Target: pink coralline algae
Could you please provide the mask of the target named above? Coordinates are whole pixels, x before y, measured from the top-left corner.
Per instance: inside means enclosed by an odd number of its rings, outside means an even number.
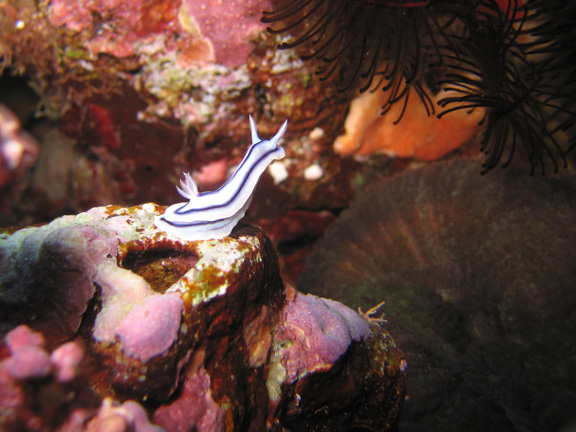
[[[44,338],[41,333],[33,331],[26,325],[20,325],[6,334],[4,341],[10,352],[10,357],[3,361],[2,365],[14,380],[19,381],[42,378],[53,374],[55,381],[62,383],[71,382],[79,376],[84,354],[83,348],[77,342],[69,342],[60,346],[50,353],[46,349]]]
[[[126,432],[130,431],[139,432],[165,432],[162,428],[154,425],[150,423],[146,412],[141,405],[134,401],[127,401],[120,405],[114,403],[112,399],[105,398],[96,416],[90,420],[86,428],[86,432]]]
[[[368,336],[370,332],[369,324],[350,309],[342,304],[331,300],[308,295],[296,294],[293,299],[289,300],[284,310],[285,316],[284,325],[278,328],[275,336],[278,341],[290,341],[290,347],[285,347],[279,351],[279,357],[286,371],[287,380],[292,383],[302,374],[329,369],[348,348],[353,341],[359,341]]]
[[[10,352],[10,356],[0,361],[0,421],[1,430],[20,430],[33,431],[52,430],[64,432],[68,431],[119,432],[131,430],[138,432],[163,432],[162,428],[152,425],[144,408],[136,401],[126,401],[122,405],[108,397],[100,402],[98,395],[84,384],[85,372],[81,367],[87,365],[84,349],[76,342],[69,342],[57,348],[50,354],[44,344],[44,338],[40,333],[33,331],[26,325],[20,325],[5,335],[5,342]],[[58,415],[59,410],[67,412],[67,416]]]
[[[57,0],[52,2],[49,12],[49,23],[55,26],[64,26],[74,32],[80,32],[92,29],[98,25],[94,18],[99,17],[107,21],[107,25],[99,28],[87,45],[90,53],[94,57],[102,53],[110,54],[121,58],[135,55],[140,44],[153,42],[154,36],[163,31],[173,16],[175,3],[167,1],[161,3],[166,6],[159,8],[152,22],[146,22],[148,8],[150,2],[142,1],[137,1],[129,3],[120,3],[108,0],[76,2],[68,0]],[[148,34],[144,33],[143,29],[144,25],[150,25]],[[161,12],[167,12],[172,10],[172,13],[162,17]]]
[[[220,0],[188,1],[163,0],[159,2],[135,1],[128,4],[107,0],[77,2],[68,0],[56,0],[51,3],[49,18],[51,24],[55,26],[65,26],[76,33],[96,26],[94,17],[99,16],[107,20],[109,25],[99,28],[98,35],[91,40],[88,47],[93,56],[103,52],[119,57],[127,57],[137,54],[141,45],[150,43],[163,34],[174,39],[167,42],[174,48],[184,48],[178,43],[178,39],[190,39],[194,36],[207,46],[197,45],[196,53],[205,52],[205,60],[216,61],[228,67],[238,66],[244,62],[254,47],[247,41],[255,38],[266,26],[259,21],[263,10],[268,6],[268,2],[260,0],[238,1],[225,2]]]
[[[212,431],[217,430],[224,430],[225,411],[218,406],[213,399],[210,387],[211,381],[209,374],[202,366],[189,368],[193,370],[186,372],[186,376],[183,383],[181,396],[174,402],[162,406],[157,409],[154,415],[154,421],[168,430],[179,431],[183,431],[188,430],[189,425],[195,425],[198,432]]]
[[[263,10],[269,7],[269,2],[260,0],[234,0],[230,1],[218,0],[184,0],[184,4],[195,19],[203,35],[210,38],[213,48],[216,61],[229,67],[238,66],[245,60],[254,48],[245,42],[248,38],[252,38],[267,27],[260,22]]]
[[[179,296],[173,295],[151,295],[145,299],[143,303],[134,307],[116,330],[115,333],[127,354],[145,362],[153,357],[166,351],[172,344],[176,338],[180,325],[180,320],[173,318],[182,315],[183,303]]]
[[[12,355],[4,364],[12,378],[19,380],[35,378],[42,378],[48,375],[51,371],[52,367],[50,363],[50,358],[47,352],[43,349],[44,339],[41,334],[32,332],[25,326],[21,326],[16,328],[6,336],[6,343]]]
[[[66,389],[64,383],[78,378],[78,374],[74,373],[70,380],[61,380],[59,374],[55,371],[66,369],[60,356],[52,356],[46,347],[44,338],[41,333],[33,331],[26,325],[22,325],[15,328],[5,336],[4,343],[7,348],[8,354],[0,349],[0,424],[3,430],[46,430],[46,426],[55,430],[59,429],[50,424],[52,420],[50,411],[60,406],[63,398],[76,395],[75,401],[68,404],[68,407],[73,414],[70,419],[84,417],[85,408],[97,407],[97,401],[91,395],[91,391],[80,391],[74,386]],[[48,405],[52,405],[52,409],[44,412],[44,419],[39,412],[45,409]],[[40,397],[41,391],[45,394]]]
[[[79,368],[81,367],[84,353],[84,350],[76,342],[68,342],[55,349],[51,354],[50,358],[52,363],[55,367],[55,377],[57,381],[64,383],[73,381],[79,374]]]
[[[152,203],[131,208],[99,207],[74,216],[64,216],[42,227],[30,227],[0,236],[0,325],[6,349],[0,345],[0,428],[34,430],[85,431],[236,431],[345,430],[360,426],[383,431],[394,423],[404,399],[403,357],[388,334],[380,327],[337,302],[283,289],[275,250],[266,235],[256,227],[241,224],[226,238],[186,243],[155,228],[154,218],[165,209]]]

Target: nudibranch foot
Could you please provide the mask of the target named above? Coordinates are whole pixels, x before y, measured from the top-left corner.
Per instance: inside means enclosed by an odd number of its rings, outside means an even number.
[[[178,222],[166,220],[163,216],[156,217],[155,222],[156,226],[164,231],[177,237],[183,240],[189,241],[206,240],[220,238],[229,235],[237,224],[244,216],[251,202],[251,196],[243,207],[233,216],[216,220],[204,220],[188,222]]]
[[[188,241],[202,240],[223,237],[229,234],[246,212],[251,201],[254,190],[260,177],[270,164],[277,160],[282,159],[285,155],[284,149],[277,144],[287,129],[287,119],[283,124],[274,137],[269,140],[261,140],[258,135],[253,117],[249,115],[251,132],[252,144],[237,169],[224,185],[215,191],[198,193],[197,185],[188,173],[184,173],[184,178],[177,189],[180,194],[190,201],[172,205],[168,207],[164,214],[155,218],[155,225],[169,234]]]

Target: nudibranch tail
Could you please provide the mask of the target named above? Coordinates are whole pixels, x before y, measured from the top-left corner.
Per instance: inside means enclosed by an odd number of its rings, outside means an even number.
[[[253,117],[249,115],[252,144],[237,169],[224,185],[215,191],[198,193],[197,185],[188,173],[184,173],[184,180],[180,181],[181,187],[177,187],[178,192],[185,198],[189,198],[189,202],[181,203],[170,206],[163,215],[155,218],[156,226],[170,234],[185,240],[191,241],[222,237],[228,235],[244,215],[251,201],[253,192],[261,175],[271,163],[284,157],[286,152],[278,144],[287,129],[288,120],[284,122],[274,137],[269,140],[261,140],[258,135]]]

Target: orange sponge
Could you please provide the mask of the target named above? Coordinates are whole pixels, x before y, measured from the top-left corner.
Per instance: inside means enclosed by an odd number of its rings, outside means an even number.
[[[342,155],[368,155],[376,153],[383,153],[392,157],[409,158],[428,161],[438,159],[469,141],[481,128],[480,123],[485,113],[484,109],[478,108],[471,110],[457,110],[447,114],[440,119],[433,115],[428,115],[425,106],[418,97],[410,97],[402,114],[403,102],[401,101],[393,105],[385,115],[380,115],[381,107],[389,101],[389,95],[385,92],[377,91],[363,94],[351,102],[350,110],[345,122],[345,134],[337,137],[333,145],[336,152]],[[449,90],[438,94],[438,98],[450,97]]]

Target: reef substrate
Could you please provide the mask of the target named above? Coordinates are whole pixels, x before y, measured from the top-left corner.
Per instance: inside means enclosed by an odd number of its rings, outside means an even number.
[[[148,204],[135,207],[98,207],[77,215],[61,217],[46,225],[5,232],[0,237],[0,331],[5,338],[0,347],[0,427],[9,430],[105,431],[109,430],[149,432],[190,430],[205,431],[264,431],[320,430],[343,431],[354,429],[386,430],[394,423],[404,399],[404,358],[378,321],[334,301],[300,293],[282,283],[275,249],[263,231],[251,225],[239,225],[228,238],[186,243],[155,228],[153,220],[165,207]]]
[[[362,192],[315,246],[300,279],[299,288],[303,291],[336,299],[354,307],[367,307],[386,300],[385,314],[390,332],[406,356],[409,366],[407,373],[407,400],[399,420],[399,428],[404,431],[548,431],[567,430],[575,424],[576,388],[576,271],[574,266],[576,235],[576,175],[572,169],[548,177],[525,175],[526,167],[514,166],[482,176],[476,160],[455,159],[407,171],[378,183]]]

